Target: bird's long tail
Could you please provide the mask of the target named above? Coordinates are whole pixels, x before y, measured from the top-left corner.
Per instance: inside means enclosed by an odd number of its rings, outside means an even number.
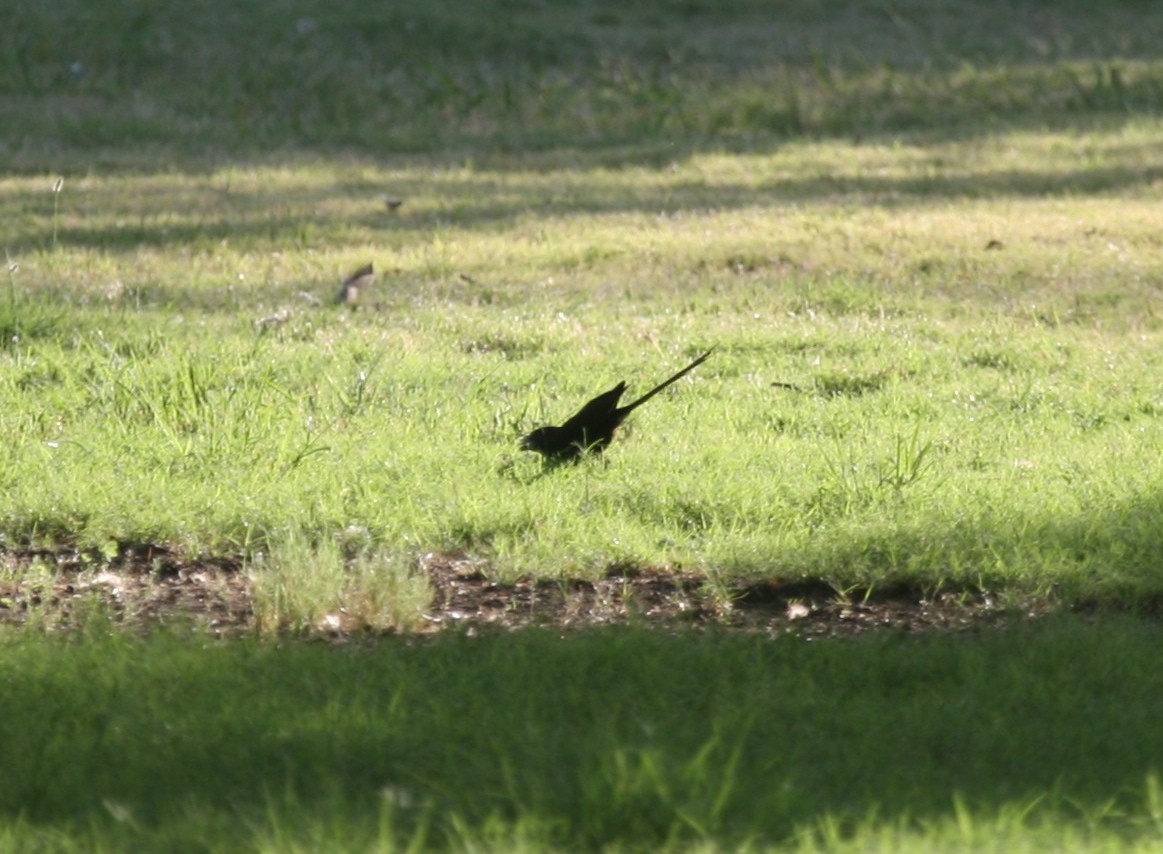
[[[641,405],[666,388],[680,379],[696,367],[705,361],[713,352],[713,348],[704,353],[683,369],[631,403],[621,408],[627,412],[627,413]]]

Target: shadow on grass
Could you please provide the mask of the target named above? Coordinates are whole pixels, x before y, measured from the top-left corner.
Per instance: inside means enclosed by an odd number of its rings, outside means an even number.
[[[971,172],[948,167],[923,176],[819,175],[765,181],[759,184],[682,182],[646,187],[607,180],[554,193],[538,175],[485,171],[433,187],[420,178],[393,181],[392,192],[404,198],[425,198],[429,206],[421,213],[394,214],[377,202],[383,187],[374,179],[342,180],[305,189],[225,193],[202,187],[191,190],[187,176],[145,189],[94,191],[78,204],[67,198],[68,224],[27,225],[11,250],[17,255],[47,246],[55,237],[61,247],[96,248],[109,252],[176,247],[211,250],[221,244],[319,247],[354,229],[389,246],[413,245],[451,226],[465,229],[496,230],[536,216],[566,219],[572,216],[632,213],[667,216],[687,212],[726,211],[766,207],[795,209],[814,204],[844,202],[888,208],[944,200],[1054,197],[1113,193],[1150,186],[1163,180],[1163,165],[1145,150],[1108,153],[1114,158],[1128,162],[1099,168],[1043,170],[1033,168]],[[0,209],[31,210],[49,195],[19,191],[0,203]],[[83,209],[106,225],[75,224],[88,217]],[[320,213],[319,204],[331,209]]]
[[[892,206],[920,197],[987,198],[1111,192],[1157,181],[1163,171],[1151,148],[1104,152],[1108,162],[1059,171],[1003,170],[971,175],[937,162],[921,176],[834,178],[825,173],[755,185],[686,183],[642,190],[617,183],[553,192],[538,178],[547,170],[664,168],[703,153],[768,153],[801,138],[870,141],[971,142],[1012,130],[1087,132],[1152,119],[1163,106],[1163,84],[1153,64],[1160,14],[1135,1],[1110,4],[1109,35],[1095,32],[1092,13],[1060,4],[947,1],[889,9],[857,3],[775,12],[766,4],[647,3],[615,11],[606,4],[530,8],[517,15],[506,0],[452,13],[442,5],[413,10],[305,3],[295,13],[212,1],[190,8],[144,11],[125,1],[97,9],[69,0],[54,5],[19,4],[0,75],[0,93],[11,116],[0,136],[10,174],[175,175],[173,184],[96,194],[79,210],[65,193],[65,222],[24,225],[45,200],[21,191],[0,200],[0,216],[17,224],[8,245],[18,253],[58,244],[112,251],[174,246],[212,248],[222,240],[312,247],[343,227],[359,227],[402,242],[444,226],[492,228],[526,216],[634,212],[651,213],[808,203],[840,197]],[[365,180],[340,180],[314,189],[230,194],[189,188],[200,177],[247,163],[275,164],[325,158],[376,166],[391,161],[483,170],[450,188],[424,178],[401,181],[390,192],[403,199],[436,197],[441,209],[419,216],[388,216],[360,203],[384,190]]]
[[[1156,653],[1163,636],[1157,622],[1058,618],[978,635],[870,636],[854,640],[776,640],[737,634],[603,630],[569,633],[536,630],[474,638],[449,633],[423,642],[389,638],[367,647],[241,643],[221,645],[158,636],[147,642],[93,635],[83,644],[27,636],[0,644],[5,679],[0,718],[7,770],[0,783],[0,813],[44,830],[94,826],[129,841],[170,833],[191,815],[204,815],[247,850],[246,836],[277,816],[289,824],[375,829],[385,808],[404,839],[428,822],[433,842],[523,822],[545,829],[548,843],[584,850],[712,839],[727,849],[747,841],[777,842],[825,818],[920,823],[952,819],[955,797],[986,817],[1015,804],[1030,806],[1031,820],[1086,821],[1097,815],[1119,815],[1123,827],[1147,815],[1142,791],[1163,750],[1157,715],[1163,696]]]
[[[488,151],[602,150],[620,143],[618,161],[659,166],[660,145],[638,146],[643,139],[716,150],[723,144],[775,144],[798,135],[855,137],[927,130],[968,139],[993,134],[999,121],[1046,124],[1088,116],[1152,117],[1163,99],[1155,61],[1160,20],[1157,10],[1134,0],[1108,4],[1106,25],[1096,32],[1091,11],[1079,4],[954,1],[886,8],[849,1],[794,10],[757,2],[729,6],[658,0],[616,10],[603,3],[548,4],[534,8],[497,0],[462,9],[302,3],[295,9],[241,6],[218,0],[181,8],[146,10],[124,0],[95,8],[75,0],[50,5],[21,3],[13,11],[0,80],[8,120],[3,131],[13,168],[32,175],[90,151],[103,168],[121,169],[134,162],[119,147],[171,164],[176,151],[204,160],[207,151],[252,158],[288,150],[362,151],[370,155],[454,151],[473,159]]]
[[[703,139],[755,133],[841,135],[943,128],[960,121],[966,134],[992,133],[991,118],[1076,113],[1154,114],[1160,105],[1160,83],[1140,67],[1157,57],[1158,12],[1142,2],[1108,3],[1103,29],[1084,5],[1040,2],[1021,4],[960,0],[883,7],[853,1],[784,9],[761,3],[646,2],[617,10],[604,3],[524,5],[495,0],[467,9],[436,4],[421,9],[305,1],[296,7],[244,7],[218,0],[172,9],[143,10],[123,0],[95,8],[74,0],[16,6],[0,68],[0,92],[21,93],[6,105],[17,118],[5,124],[21,160],[31,162],[68,150],[173,144],[187,152],[206,144],[251,156],[286,147],[425,152],[459,147],[471,155],[487,147],[515,150],[558,148],[577,140]]]
[[[793,577],[818,577],[822,567],[829,567],[854,590],[875,594],[881,590],[905,589],[931,595],[943,589],[963,589],[1063,603],[1073,607],[1099,607],[1158,617],[1163,611],[1163,495],[1131,495],[1118,506],[1063,518],[1013,513],[1007,520],[967,518],[946,528],[931,520],[915,530],[893,526],[878,530],[870,524],[851,536],[821,536],[816,546],[799,553],[791,553],[750,564],[740,563],[725,569],[753,575],[785,570]]]

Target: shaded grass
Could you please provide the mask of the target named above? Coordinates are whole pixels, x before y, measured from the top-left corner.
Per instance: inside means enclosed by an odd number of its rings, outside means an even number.
[[[568,634],[536,631],[474,639],[447,634],[427,641],[384,641],[372,647],[239,643],[215,645],[158,636],[147,642],[103,635],[98,621],[83,643],[8,635],[0,647],[7,686],[1,701],[7,772],[0,783],[0,809],[10,839],[63,838],[110,849],[206,844],[214,851],[403,846],[414,840],[431,849],[489,848],[683,850],[765,849],[780,842],[797,849],[910,837],[969,847],[993,839],[1084,838],[1100,844],[1159,841],[1156,710],[1163,690],[1153,658],[1159,626],[1119,618],[1095,625],[1070,617],[981,637],[869,637],[856,641],[802,641],[708,634],[667,635],[631,630]]]
[[[567,146],[591,150],[670,137],[687,145],[754,144],[757,136],[857,135],[938,129],[964,135],[988,134],[1001,122],[1063,125],[1081,117],[1151,115],[1163,101],[1163,74],[1155,50],[1163,20],[1151,6],[1133,2],[1107,4],[1101,28],[1086,4],[946,1],[937,9],[916,0],[884,6],[832,1],[799,9],[754,1],[724,9],[712,4],[659,2],[628,10],[600,2],[536,4],[497,0],[468,9],[448,2],[424,5],[297,2],[250,8],[208,2],[151,10],[129,0],[93,6],[70,0],[49,5],[16,0],[0,50],[0,92],[13,119],[5,133],[8,152],[19,169],[38,170],[85,150],[107,168],[129,165],[122,143],[134,139],[137,157],[163,162],[175,147],[197,160],[209,150],[253,153],[301,146],[408,152],[552,149]],[[652,162],[660,155],[656,148],[641,153]]]

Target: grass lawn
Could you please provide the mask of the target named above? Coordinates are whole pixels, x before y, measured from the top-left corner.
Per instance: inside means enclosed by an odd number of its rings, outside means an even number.
[[[574,633],[538,630],[473,638],[451,632],[423,641],[395,639],[337,649],[320,644],[202,643],[160,635],[140,642],[93,625],[81,639],[6,638],[0,648],[5,684],[0,719],[5,751],[0,837],[11,850],[393,851],[398,850],[770,850],[776,841],[785,850],[1156,850],[1163,841],[1163,795],[1154,761],[1163,749],[1157,711],[1163,697],[1156,652],[1162,640],[1159,625],[1113,617],[1099,622],[1057,619],[987,635],[870,636],[844,643],[721,633],[677,634],[638,629]]]
[[[1158,198],[1163,178],[1163,13],[1129,0],[1097,15],[1081,3],[924,2],[779,4],[655,0],[632,7],[495,0],[480,4],[204,3],[170,9],[20,1],[0,39],[0,249],[0,685],[5,771],[0,789],[0,841],[13,850],[773,850],[1151,850],[1160,845],[1158,611],[1163,599],[1163,213]],[[599,579],[612,570],[697,574],[725,612],[739,584],[822,584],[844,602],[902,589],[916,600],[959,594],[1013,609],[1003,626],[944,636],[804,639],[642,627],[415,638],[432,595],[423,557],[455,554],[493,581]],[[57,638],[46,589],[90,582],[145,546],[197,561],[232,560],[253,590],[254,637],[219,642],[194,629],[136,638],[98,603]],[[633,415],[603,457],[548,471],[517,440],[625,379],[630,400],[712,347],[711,359]],[[354,307],[334,303],[343,276],[371,261],[378,279]],[[337,612],[357,635],[339,646],[309,643]],[[64,554],[81,554],[82,570],[58,568]]]

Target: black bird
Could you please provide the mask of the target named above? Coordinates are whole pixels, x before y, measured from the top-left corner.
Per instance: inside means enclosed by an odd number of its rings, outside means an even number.
[[[599,453],[611,443],[615,431],[632,411],[675,382],[706,360],[713,351],[709,350],[683,369],[630,404],[619,406],[619,401],[626,388],[626,382],[621,382],[608,391],[590,400],[574,415],[560,426],[545,426],[537,428],[522,439],[521,448],[541,453],[548,462],[560,463],[578,460],[587,450]]]

